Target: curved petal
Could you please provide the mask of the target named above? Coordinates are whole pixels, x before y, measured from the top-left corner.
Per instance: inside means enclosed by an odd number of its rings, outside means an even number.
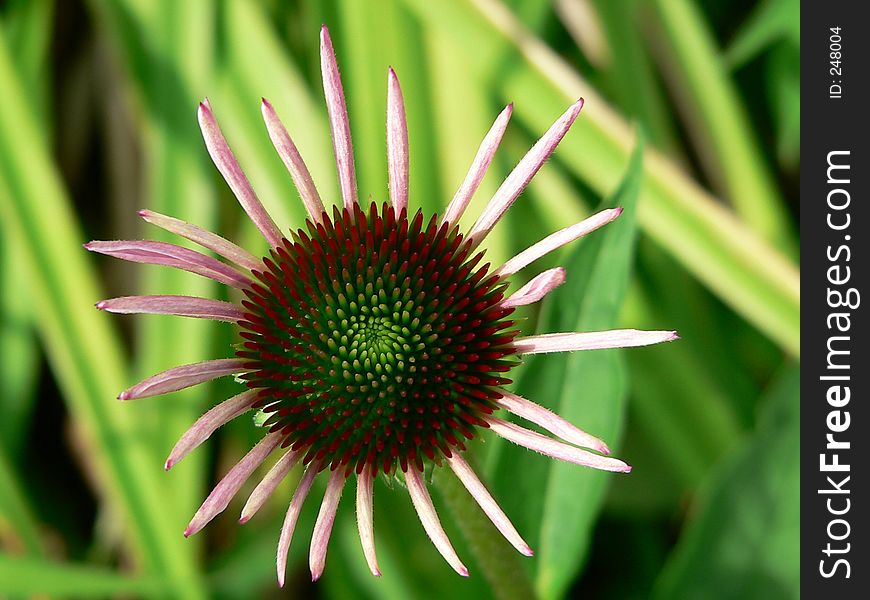
[[[323,573],[329,541],[334,523],[339,501],[345,484],[346,478],[342,469],[337,468],[331,474],[327,487],[313,531],[309,555],[309,564],[312,577],[312,581],[317,581]]]
[[[539,301],[545,297],[548,293],[560,285],[565,282],[565,269],[561,267],[555,267],[539,274],[524,286],[515,292],[501,303],[501,307],[506,308],[521,306],[531,304]]]
[[[224,376],[244,372],[247,361],[242,359],[217,359],[177,367],[164,371],[146,379],[118,395],[119,400],[128,400],[154,396],[176,391]]]
[[[409,151],[407,121],[403,96],[399,81],[394,70],[390,67],[388,73],[387,118],[387,142],[390,197],[397,216],[407,209],[408,199],[409,171]]]
[[[551,252],[615,220],[622,212],[623,208],[614,208],[601,211],[580,222],[556,232],[550,235],[521,252],[509,260],[493,273],[497,276],[506,277],[517,272],[529,264]]]
[[[241,288],[250,286],[252,282],[248,277],[216,259],[177,245],[162,242],[142,240],[126,240],[122,241],[92,241],[83,245],[87,250],[133,262],[173,267],[200,275],[232,287]]]
[[[351,133],[343,89],[331,39],[327,27],[323,26],[321,30],[321,67],[323,83],[331,130],[334,152],[344,206],[353,216],[353,205],[357,203],[357,187]]]
[[[446,222],[454,224],[460,219],[483,179],[501,142],[512,113],[513,105],[509,103],[499,115],[482,141],[466,176],[447,208],[441,220],[442,223]]]
[[[513,343],[516,350],[519,354],[528,354],[616,348],[637,347],[676,340],[678,336],[675,331],[645,331],[629,329],[594,332],[570,333],[556,333],[517,338]]]
[[[214,233],[197,226],[178,219],[149,210],[141,210],[137,213],[143,220],[156,226],[194,242],[214,252],[228,260],[248,270],[262,269],[264,263],[239,246]]]
[[[426,533],[437,549],[454,570],[459,574],[466,577],[469,575],[469,571],[461,561],[452,546],[446,533],[441,525],[430,496],[423,481],[422,474],[412,467],[405,474],[405,479],[412,502]]]
[[[550,410],[520,396],[504,390],[500,390],[502,397],[495,401],[498,405],[516,415],[540,426],[564,440],[581,447],[593,449],[604,454],[610,454],[610,449],[603,441],[580,429]]]
[[[246,523],[262,506],[289,472],[302,456],[300,452],[292,450],[288,450],[272,467],[255,488],[249,497],[241,513],[240,519],[240,523]]]
[[[631,471],[631,467],[621,460],[596,454],[547,437],[514,424],[491,416],[486,419],[493,431],[502,437],[516,444],[548,456],[576,464],[606,471],[627,473]]]
[[[244,310],[233,303],[196,297],[167,295],[156,295],[152,296],[132,296],[109,299],[101,301],[95,305],[97,309],[119,314],[161,314],[199,318],[231,322],[238,322],[244,318]]]
[[[263,97],[261,110],[270,138],[277,152],[292,178],[307,211],[313,222],[320,223],[324,211],[324,207],[311,175],[298,150],[271,104]]]
[[[519,552],[527,556],[532,556],[533,552],[529,546],[518,533],[508,518],[483,484],[476,475],[473,470],[461,456],[458,452],[453,452],[451,457],[446,459],[453,471],[497,529]]]
[[[358,475],[356,501],[357,519],[359,534],[365,557],[371,572],[376,576],[382,576],[377,561],[374,539],[373,512],[373,478],[371,469],[367,467]]]
[[[527,153],[508,176],[496,192],[468,235],[478,245],[510,207],[547,159],[551,155],[578,115],[583,105],[584,100],[580,99],[565,112]]]
[[[280,587],[284,586],[287,558],[289,549],[301,509],[309,493],[318,471],[317,465],[311,464],[305,471],[290,502],[282,527],[278,545],[276,560],[278,582]]]
[[[199,418],[182,436],[175,445],[165,463],[165,469],[168,470],[181,461],[184,457],[210,437],[218,428],[250,409],[257,397],[257,390],[247,390],[215,406]]]
[[[243,484],[285,437],[281,431],[267,435],[257,444],[229,471],[212,491],[197,511],[184,532],[185,538],[198,532],[218,514],[224,510]]]
[[[209,102],[206,100],[199,105],[198,118],[203,137],[210,155],[215,165],[224,178],[248,216],[271,246],[275,248],[280,245],[283,235],[259,200],[245,174],[228,145],[213,114]]]

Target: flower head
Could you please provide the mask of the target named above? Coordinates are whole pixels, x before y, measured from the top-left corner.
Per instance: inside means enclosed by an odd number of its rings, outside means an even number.
[[[87,249],[132,261],[181,268],[238,289],[243,297],[239,304],[185,296],[134,296],[101,301],[96,308],[118,313],[160,313],[237,323],[242,341],[234,357],[177,367],[151,377],[119,394],[122,401],[163,394],[232,374],[244,381],[248,389],[209,410],[180,439],[165,462],[168,470],[225,423],[253,408],[262,409],[267,433],[219,482],[192,519],[184,535],[196,533],[224,509],[249,477],[273,452],[283,452],[253,491],[242,512],[242,523],[253,516],[296,463],[306,467],[290,503],[280,535],[277,558],[279,584],[283,582],[287,553],[300,511],[318,473],[328,471],[328,484],[312,536],[309,567],[315,580],[323,573],[327,546],[341,493],[348,479],[354,478],[360,539],[371,571],[379,576],[373,533],[373,480],[379,476],[402,476],[423,527],[447,562],[461,575],[468,574],[440,524],[422,475],[427,463],[451,468],[505,538],[526,556],[533,553],[463,458],[464,444],[485,427],[512,442],[559,459],[602,470],[628,473],[629,465],[609,455],[608,446],[548,410],[505,389],[508,371],[526,354],[646,345],[675,339],[675,332],[623,330],[520,336],[509,316],[519,306],[537,302],[565,280],[563,268],[545,270],[510,296],[505,295],[509,277],[547,253],[616,219],[621,209],[608,209],[551,235],[491,271],[477,248],[548,158],[580,112],[582,100],[569,107],[509,174],[469,232],[456,225],[488,169],[513,110],[507,105],[485,137],[464,181],[441,217],[408,208],[408,138],[402,92],[394,70],[388,72],[387,138],[390,203],[359,205],[350,133],[343,91],[328,31],[321,31],[322,73],[343,206],[327,212],[304,162],[272,106],[264,99],[262,110],[268,133],[293,179],[309,215],[304,227],[285,235],[262,206],[224,138],[207,100],[199,106],[199,120],[209,154],[248,215],[270,245],[269,255],[260,259],[220,236],[174,218],[144,210],[141,218],[209,249],[224,261],[168,243],[148,241],[89,242]],[[501,408],[554,434],[559,440],[531,431],[496,415]]]

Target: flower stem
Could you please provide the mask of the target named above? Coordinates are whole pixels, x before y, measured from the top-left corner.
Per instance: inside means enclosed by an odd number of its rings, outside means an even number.
[[[528,600],[538,598],[527,572],[521,562],[521,557],[498,532],[450,469],[438,469],[434,479],[434,483],[453,516],[455,522],[461,530],[479,566],[490,585],[495,596],[501,600]]]

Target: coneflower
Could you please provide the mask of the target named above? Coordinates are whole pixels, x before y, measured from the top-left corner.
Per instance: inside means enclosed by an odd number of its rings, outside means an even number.
[[[616,219],[621,210],[609,209],[550,235],[491,271],[478,247],[561,141],[582,108],[582,99],[568,108],[507,176],[470,231],[462,232],[457,224],[492,161],[513,109],[508,104],[485,137],[462,184],[440,218],[408,209],[408,138],[402,93],[394,70],[388,72],[387,140],[390,202],[360,207],[345,100],[328,30],[321,30],[321,67],[343,206],[327,212],[299,152],[270,104],[263,100],[262,111],[270,138],[293,179],[309,215],[304,227],[286,236],[262,206],[224,138],[207,100],[199,106],[199,121],[209,153],[238,200],[271,247],[268,256],[259,259],[228,240],[186,222],[146,210],[139,215],[148,222],[209,249],[224,261],[169,243],[149,241],[93,241],[86,249],[131,261],[176,267],[239,289],[244,297],[240,304],[186,296],[132,296],[101,301],[96,307],[110,312],[168,314],[237,323],[242,341],[234,357],[177,367],[151,377],[119,394],[122,401],[168,393],[231,374],[245,381],[248,389],[209,410],[184,434],[165,461],[168,470],[225,423],[253,408],[263,410],[267,435],[221,479],[194,516],[184,534],[195,534],[224,509],[249,477],[274,451],[283,453],[253,491],[242,511],[242,523],[254,515],[296,463],[306,467],[290,503],[279,538],[277,557],[278,581],[283,585],[288,550],[302,506],[318,473],[327,471],[328,481],[310,544],[310,570],[315,581],[321,576],[338,503],[347,480],[355,477],[358,527],[364,553],[372,573],[379,576],[373,532],[373,481],[377,476],[402,477],[425,531],[444,558],[460,575],[469,575],[440,524],[422,475],[427,464],[450,467],[505,538],[525,556],[533,553],[463,457],[465,443],[486,427],[508,440],[551,457],[606,471],[629,472],[626,462],[610,457],[606,444],[544,408],[505,389],[508,371],[526,354],[640,346],[676,339],[675,332],[624,330],[520,336],[510,317],[516,307],[536,302],[564,281],[564,268],[547,269],[508,297],[505,293],[510,276],[546,254]],[[500,408],[543,428],[562,440],[547,437],[496,416]]]

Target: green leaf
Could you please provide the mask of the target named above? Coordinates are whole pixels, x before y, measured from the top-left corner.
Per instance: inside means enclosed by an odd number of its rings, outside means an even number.
[[[8,555],[0,554],[0,595],[42,595],[67,598],[103,598],[123,596],[141,598],[163,596],[167,590],[165,579],[157,576],[133,578],[129,576],[104,569],[83,565],[50,562],[45,560],[14,558]]]
[[[592,528],[601,505],[609,474],[545,459],[517,447],[506,446],[499,457],[495,477],[496,496],[504,501],[508,515],[517,515],[518,529],[535,539],[530,533],[536,531],[539,568],[536,585],[543,598],[561,598],[585,561]],[[624,211],[617,221],[583,241],[566,261],[567,279],[565,284],[550,294],[541,323],[543,332],[607,330],[615,326],[627,288],[636,234],[636,201],[642,175],[642,145],[640,141],[623,182],[607,202],[606,206],[622,206]],[[626,385],[622,358],[617,350],[530,357],[518,388],[519,393],[555,411],[570,421],[615,445],[620,434],[625,410]]]
[[[756,433],[713,473],[699,493],[690,519],[656,589],[655,597],[664,600],[675,598],[732,598],[740,600],[794,598],[799,597],[800,497],[800,394],[799,367],[793,366],[785,372],[763,400],[763,413]]]

